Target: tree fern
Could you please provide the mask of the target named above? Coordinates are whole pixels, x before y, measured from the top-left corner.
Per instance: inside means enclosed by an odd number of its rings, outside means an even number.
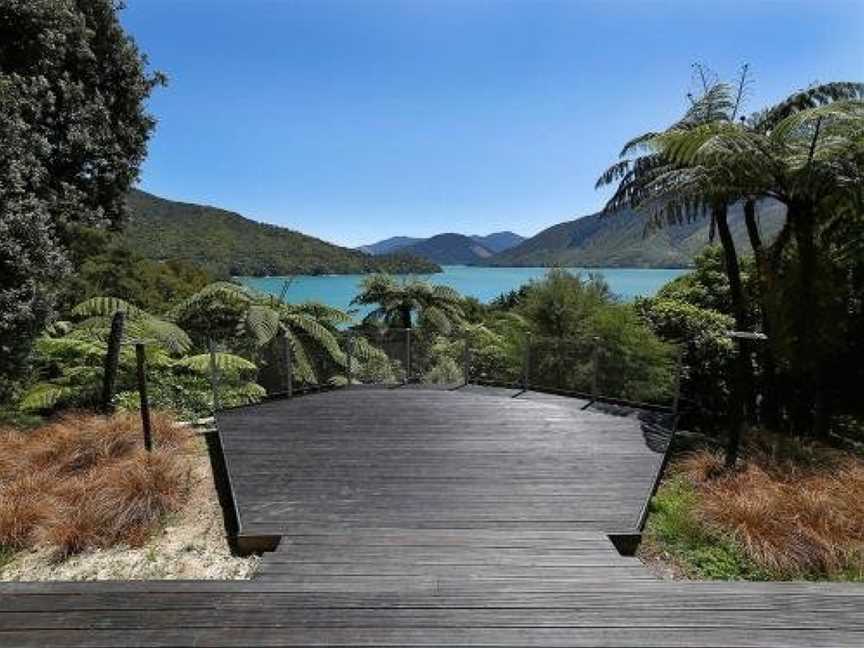
[[[244,322],[245,329],[253,338],[257,346],[264,346],[278,334],[280,330],[280,320],[279,313],[271,307],[258,304],[251,304],[246,311]]]
[[[120,298],[112,297],[97,296],[83,302],[74,307],[71,312],[74,317],[79,318],[84,318],[97,316],[104,317],[109,317],[118,312],[124,312],[131,318],[138,317],[145,313],[142,310]]]
[[[239,356],[228,353],[218,352],[214,354],[215,358],[215,364],[218,372],[236,375],[247,372],[253,372],[257,370],[256,365],[248,360]],[[176,366],[183,367],[200,374],[205,375],[209,374],[211,370],[211,355],[207,353],[185,357],[175,362]]]
[[[74,394],[74,389],[68,386],[64,386],[51,383],[40,383],[35,385],[28,390],[19,404],[20,409],[31,412],[49,410],[53,408],[59,403],[68,399]]]
[[[339,364],[344,364],[345,357],[334,334],[330,330],[315,319],[302,313],[283,314],[282,322],[294,331],[303,333],[311,339],[316,345],[326,352],[330,359]]]
[[[293,356],[293,360],[292,364],[294,376],[299,381],[311,384],[318,384],[318,379],[308,354],[301,340],[290,329],[287,333],[289,344]]]
[[[220,400],[223,406],[228,407],[233,407],[258,403],[267,395],[265,390],[259,385],[253,382],[245,382],[245,383],[230,386],[220,389]]]

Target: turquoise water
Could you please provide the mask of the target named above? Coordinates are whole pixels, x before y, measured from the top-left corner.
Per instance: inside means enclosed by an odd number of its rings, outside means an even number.
[[[460,266],[443,266],[444,273],[422,276],[433,283],[451,286],[463,294],[487,302],[501,294],[517,288],[532,279],[543,277],[548,269],[539,267],[513,268],[495,268]],[[294,276],[286,292],[288,302],[317,301],[346,310],[350,308],[350,302],[359,291],[359,285],[364,275],[327,275],[323,276]],[[665,283],[686,271],[675,269],[624,269],[616,268],[598,269],[570,268],[573,273],[593,272],[603,275],[613,292],[623,299],[652,295]],[[242,283],[266,293],[280,296],[286,277],[238,277]],[[358,314],[362,314],[370,309],[358,309]]]

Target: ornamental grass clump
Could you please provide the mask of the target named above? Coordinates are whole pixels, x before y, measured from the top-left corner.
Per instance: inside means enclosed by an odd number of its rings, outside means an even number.
[[[102,548],[118,545],[141,546],[167,515],[181,508],[188,498],[191,442],[190,434],[175,426],[169,416],[160,413],[153,417],[153,433],[156,449],[150,453],[144,451],[140,420],[135,414],[123,414],[107,417],[73,413],[30,432],[0,430],[0,546],[15,550],[45,546],[52,548],[59,558],[91,548]]]
[[[810,443],[763,435],[748,447],[739,466],[734,471],[723,471],[721,455],[704,450],[692,454],[675,465],[675,478],[687,480],[696,490],[695,512],[701,523],[712,532],[733,539],[760,572],[770,578],[787,579],[843,579],[864,580],[864,460],[858,456]]]

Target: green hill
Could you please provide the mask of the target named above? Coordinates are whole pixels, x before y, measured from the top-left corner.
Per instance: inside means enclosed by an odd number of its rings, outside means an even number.
[[[422,240],[401,250],[407,253],[445,265],[468,265],[481,263],[492,256],[493,252],[472,238],[464,235],[453,233],[444,233]]]
[[[235,213],[212,207],[172,201],[134,189],[127,198],[130,216],[124,235],[129,246],[142,256],[156,260],[184,259],[200,264],[216,276],[244,275],[339,274],[378,272],[427,274],[441,271],[440,267],[426,260],[402,254],[371,256],[359,251],[334,245],[283,227],[255,222]]]
[[[689,223],[646,231],[644,216],[630,210],[622,210],[612,214],[597,213],[553,226],[526,240],[517,246],[494,256],[486,261],[483,265],[504,266],[548,266],[615,267],[689,267],[694,258],[709,242],[709,218],[701,218]],[[778,203],[762,205],[760,212],[760,226],[764,238],[771,240],[779,230],[784,218],[784,210]],[[730,208],[729,223],[736,245],[742,253],[750,254],[741,205]]]

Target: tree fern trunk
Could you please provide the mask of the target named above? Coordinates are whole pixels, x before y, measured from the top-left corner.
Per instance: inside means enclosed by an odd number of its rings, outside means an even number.
[[[113,412],[113,402],[119,365],[119,361],[125,321],[125,312],[119,311],[114,314],[112,319],[104,365],[103,382],[101,401],[101,409],[105,414]]]
[[[756,200],[750,199],[744,203],[745,222],[757,270],[757,282],[759,290],[762,331],[769,338],[761,350],[763,377],[763,399],[761,409],[762,420],[765,426],[772,430],[777,430],[779,426],[779,410],[776,363],[771,345],[774,344],[767,296],[770,289],[770,283],[773,273],[768,264],[756,219]]]
[[[730,398],[729,435],[729,444],[727,450],[727,465],[731,467],[737,458],[742,427],[746,418],[747,404],[751,402],[751,376],[747,340],[739,340],[738,353],[735,360]],[[712,206],[712,216],[723,251],[726,272],[729,282],[733,314],[737,330],[745,330],[747,325],[746,307],[740,273],[740,266],[732,235],[728,225],[728,205],[723,201]]]
[[[794,347],[796,356],[798,391],[796,402],[795,425],[799,434],[807,435],[827,430],[827,422],[823,420],[814,423],[814,410],[824,418],[827,411],[825,407],[816,407],[817,403],[824,402],[820,366],[820,342],[818,332],[818,322],[820,315],[819,297],[815,289],[818,266],[815,236],[814,217],[810,209],[800,205],[792,205],[788,216],[792,224],[798,258],[798,297],[795,310],[795,334]]]
[[[402,328],[406,329],[410,329],[412,326],[412,310],[410,306],[406,305],[402,305],[400,308],[400,315],[402,324]]]

